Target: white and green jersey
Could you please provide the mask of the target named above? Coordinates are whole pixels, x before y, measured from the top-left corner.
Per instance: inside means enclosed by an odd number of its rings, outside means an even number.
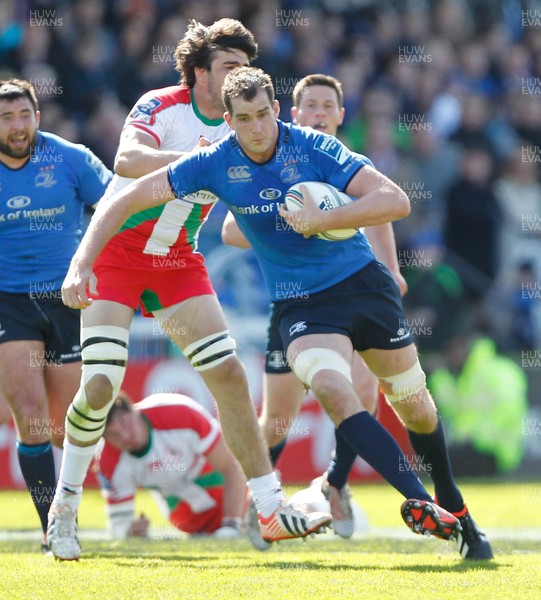
[[[191,202],[180,198],[155,208],[134,214],[125,222],[113,240],[120,243],[125,248],[141,253],[141,266],[156,266],[153,256],[171,257],[172,255],[197,253],[197,241],[200,229],[207,218],[217,199],[214,194],[201,190],[190,196]],[[193,150],[202,136],[213,142],[221,139],[231,131],[224,119],[209,120],[200,113],[193,99],[190,88],[183,86],[173,86],[148,92],[140,98],[126,119],[125,126],[131,125],[151,135],[156,141],[160,150],[189,152]],[[115,175],[106,193],[106,198],[119,191],[134,180]]]

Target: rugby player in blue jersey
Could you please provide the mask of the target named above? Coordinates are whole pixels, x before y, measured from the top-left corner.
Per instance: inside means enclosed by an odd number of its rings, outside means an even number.
[[[56,480],[51,442],[62,448],[66,411],[79,384],[81,361],[79,312],[63,305],[60,289],[72,256],[80,242],[84,206],[93,206],[104,193],[112,174],[90,150],[38,129],[40,118],[37,96],[32,85],[25,80],[11,79],[0,81],[0,241],[0,389],[9,404],[17,432],[17,451],[20,467],[45,532]]]
[[[440,419],[425,384],[425,377],[409,334],[405,329],[399,289],[386,267],[377,261],[363,233],[335,244],[319,239],[314,235],[325,230],[377,225],[406,217],[410,209],[408,198],[399,187],[375,169],[368,158],[351,152],[335,138],[317,131],[285,124],[276,119],[280,111],[269,76],[259,69],[244,67],[232,71],[225,79],[222,92],[226,109],[225,118],[234,131],[221,141],[138,180],[113,197],[106,206],[100,207],[73,260],[63,286],[63,300],[70,307],[84,307],[89,305],[88,291],[96,287],[92,266],[101,249],[129,215],[201,189],[210,190],[228,206],[257,255],[272,299],[289,363],[300,380],[311,388],[350,447],[407,498],[400,509],[405,522],[415,532],[459,541],[460,553],[466,558],[485,559],[493,557],[488,539],[476,526],[453,479]],[[406,425],[415,451],[431,469],[436,498],[431,498],[393,438],[366,410],[359,410],[359,399],[351,383],[351,362],[354,351],[359,352]],[[283,198],[291,184],[317,180],[329,183],[357,200],[333,211],[322,211],[307,193],[302,210],[289,214],[276,198]],[[284,285],[293,282],[304,294],[300,300],[277,300]]]
[[[128,355],[129,329],[135,309],[140,305],[144,315],[158,319],[164,330],[201,375],[216,401],[225,440],[242,467],[250,490],[257,504],[262,538],[271,541],[307,536],[331,522],[331,514],[316,511],[309,514],[287,504],[279,482],[271,466],[250,395],[245,371],[235,352],[236,344],[231,337],[197,245],[198,233],[217,198],[202,190],[196,201],[181,199],[159,206],[157,210],[136,215],[119,228],[94,265],[98,280],[96,289],[92,285],[93,302],[82,314],[81,330],[83,367],[80,387],[67,412],[66,438],[56,493],[49,515],[47,541],[55,557],[64,560],[77,560],[82,553],[77,534],[77,511],[81,500],[84,480],[97,443],[104,431],[107,414],[122,383]],[[207,27],[193,20],[175,49],[176,68],[181,75],[181,84],[145,94],[128,117],[116,161],[117,168],[124,177],[139,177],[191,151],[204,138],[208,141],[220,139],[231,131],[223,119],[221,88],[226,73],[238,66],[247,64],[257,55],[257,46],[252,34],[236,19],[221,19]],[[115,177],[107,191],[107,199],[130,182]]]
[[[268,445],[272,463],[276,464],[286,444],[287,427],[277,427],[277,423],[293,423],[299,412],[305,395],[305,388],[288,365],[275,314],[271,313],[268,327],[265,357],[264,394],[260,423]],[[341,83],[333,77],[325,74],[311,74],[300,80],[293,90],[293,105],[291,112],[294,123],[303,126],[310,126],[319,131],[335,136],[344,118],[343,95]],[[313,482],[309,489],[320,487],[329,504],[333,519],[332,527],[337,535],[348,539],[353,535],[355,526],[350,492],[347,479],[357,456],[335,428],[336,445],[328,470]],[[388,267],[399,286],[403,295],[408,285],[400,273],[391,222],[363,229],[376,255]],[[352,376],[354,387],[363,405],[371,414],[375,414],[379,393],[379,382],[356,352],[352,364]],[[243,248],[250,248],[249,243],[238,227],[232,213],[228,211],[222,229],[222,240],[227,244]],[[264,550],[270,547],[260,537],[257,525],[257,516],[250,502],[247,518],[248,534],[259,549]]]

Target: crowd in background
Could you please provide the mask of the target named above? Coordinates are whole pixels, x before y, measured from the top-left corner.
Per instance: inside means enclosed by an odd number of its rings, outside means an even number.
[[[238,18],[253,31],[261,50],[256,64],[271,73],[284,120],[288,120],[294,84],[308,73],[323,72],[336,76],[343,83],[346,118],[338,135],[354,150],[370,156],[376,167],[397,182],[410,196],[413,211],[408,219],[395,224],[399,262],[411,289],[405,299],[408,318],[422,350],[439,350],[453,330],[478,328],[495,339],[502,351],[527,351],[541,347],[541,2],[534,0],[268,0],[262,3],[255,0],[3,0],[0,6],[0,77],[21,76],[32,81],[37,89],[42,111],[42,129],[87,145],[111,168],[125,115],[144,91],[178,83],[172,54],[191,17],[208,25],[223,16]],[[219,289],[225,303],[243,297],[243,311],[266,311],[266,297],[252,280],[240,296],[228,287],[228,277],[221,277]],[[217,246],[223,210],[213,210],[202,248],[211,255]]]

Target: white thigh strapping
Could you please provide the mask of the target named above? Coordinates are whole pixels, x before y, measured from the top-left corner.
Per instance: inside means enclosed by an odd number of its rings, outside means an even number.
[[[328,369],[336,371],[340,373],[346,377],[350,383],[352,382],[351,369],[351,364],[337,352],[333,350],[325,348],[310,348],[300,352],[293,363],[292,369],[300,380],[309,387],[316,373],[322,370]]]
[[[386,382],[392,384],[392,392],[385,394],[388,399],[391,403],[395,403],[418,392],[426,386],[426,376],[420,364],[418,358],[412,367],[401,373],[383,378],[379,378],[381,382]]]
[[[194,368],[199,371],[203,371],[219,365],[231,356],[235,355],[236,343],[234,339],[229,336],[229,331],[225,330],[205,337],[187,346],[183,351],[184,355],[190,360]]]

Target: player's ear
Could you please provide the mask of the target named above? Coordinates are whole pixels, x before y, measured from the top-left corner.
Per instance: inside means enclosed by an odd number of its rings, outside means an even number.
[[[276,118],[278,118],[280,111],[280,106],[279,101],[275,99],[273,103],[273,110]]]
[[[338,123],[338,125],[342,125],[344,118],[345,113],[345,109],[343,106],[340,110],[340,117]]]
[[[224,119],[231,129],[233,129],[232,122],[232,118],[229,112],[227,111],[225,111],[223,117],[224,115]]]
[[[293,123],[296,124],[298,124],[297,117],[298,110],[296,106],[292,106],[290,110],[291,115]]]
[[[39,110],[37,110],[35,114],[36,118],[36,126],[39,127],[40,122],[41,114]]]

